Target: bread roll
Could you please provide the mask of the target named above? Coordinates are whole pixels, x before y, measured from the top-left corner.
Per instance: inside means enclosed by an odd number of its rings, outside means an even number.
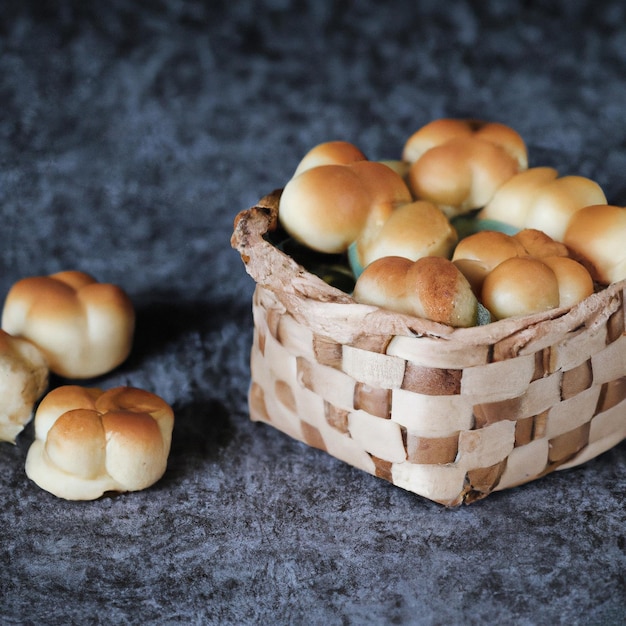
[[[548,256],[539,259],[545,264],[552,269],[557,278],[559,293],[559,306],[563,306],[572,307],[594,293],[593,279],[585,267],[573,259],[565,256]]]
[[[449,257],[457,241],[456,232],[446,217],[434,204],[423,201],[417,201],[397,207],[382,224],[367,226],[357,241],[358,261],[363,268],[377,259],[386,256],[401,256],[414,261],[424,256],[438,256]]]
[[[19,338],[13,337],[4,331],[0,331],[0,441],[15,442],[17,436],[31,419],[34,405],[45,391],[48,383],[48,370],[46,362],[42,354],[34,345],[27,341]]]
[[[88,378],[104,374],[122,363],[130,353],[134,333],[135,315],[131,301],[121,288],[111,284],[98,283],[93,277],[78,271],[66,271],[43,277],[32,277],[23,279],[14,284],[6,298],[2,315],[2,328],[12,335],[24,338],[33,343],[44,355],[51,371],[61,376],[76,379]]]
[[[585,265],[595,280],[605,285],[622,280],[626,278],[626,208],[603,204],[585,207],[575,213],[564,235],[564,242]]]
[[[403,157],[411,163],[408,175],[409,186],[415,197],[435,203],[450,217],[468,212],[483,206],[489,202],[498,188],[516,173],[527,167],[527,156],[525,144],[517,132],[503,124],[444,119],[432,122],[413,134],[406,143],[403,152]]]
[[[562,241],[568,225],[573,215],[580,209],[589,205],[606,203],[606,198],[598,183],[581,176],[566,176],[559,178],[555,169],[549,168],[531,168],[512,177],[500,187],[479,214],[479,219],[491,219],[507,223],[520,228],[530,228],[542,231],[557,241]]]
[[[360,149],[351,143],[344,141],[330,141],[319,144],[310,150],[302,159],[298,165],[294,174],[296,176],[304,171],[321,165],[338,164],[347,164],[362,160],[366,160],[366,157]]]
[[[567,246],[560,242],[555,241],[548,235],[542,231],[536,229],[526,228],[514,234],[513,238],[517,241],[522,244],[528,255],[535,258],[552,257],[556,256],[563,257],[569,256],[569,252]]]
[[[466,237],[459,242],[454,251],[452,261],[468,280],[475,294],[480,296],[485,278],[494,268],[508,258],[528,255],[527,251],[519,240],[507,234],[497,231],[482,231]]]
[[[405,144],[403,151],[403,160],[410,163],[414,163],[427,151],[452,139],[463,137],[477,137],[501,147],[517,161],[520,170],[526,169],[528,165],[527,149],[521,136],[514,130],[508,126],[495,122],[485,122],[477,120],[470,120],[443,118],[428,123],[411,135]]]
[[[93,500],[110,491],[121,492],[145,489],[160,479],[165,471],[170,448],[174,417],[171,407],[158,396],[136,388],[118,387],[107,391],[70,385],[56,388],[42,400],[35,415],[35,439],[28,452],[26,463],[26,473],[37,485],[58,497],[70,500]]]
[[[357,281],[353,295],[356,301],[381,307],[456,327],[468,327],[476,324],[478,315],[478,302],[468,282],[451,261],[442,257],[424,257],[412,262],[402,257],[383,257],[368,265]]]
[[[527,257],[512,257],[502,262],[489,273],[485,278],[482,291],[482,302],[496,320],[511,317],[527,315],[559,307],[559,290],[557,277],[552,269],[540,260]]]
[[[383,223],[394,208],[412,200],[410,191],[400,175],[383,163],[368,161],[358,161],[345,165],[323,165],[306,170],[291,179],[286,185],[281,196],[279,207],[279,218],[286,231],[299,242],[317,251],[325,253],[342,253],[358,238],[369,219]]]

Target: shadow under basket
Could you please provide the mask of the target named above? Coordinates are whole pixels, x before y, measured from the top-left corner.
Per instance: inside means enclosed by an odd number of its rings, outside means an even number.
[[[254,336],[251,354],[250,419],[265,422],[294,438],[409,491],[449,507],[472,502],[493,492],[531,481],[557,469],[571,468],[595,457],[626,438],[626,335],[624,309],[625,281],[613,284],[572,307],[461,330],[356,302],[348,294],[324,282],[270,242],[270,234],[278,228],[278,190],[237,216],[232,242],[256,284],[253,302]]]

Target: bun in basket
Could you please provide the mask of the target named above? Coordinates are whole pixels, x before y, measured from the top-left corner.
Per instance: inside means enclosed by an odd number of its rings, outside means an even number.
[[[385,222],[395,207],[412,201],[411,194],[401,176],[389,167],[381,163],[362,160],[347,164],[329,164],[306,169],[292,178],[285,186],[280,202],[280,220],[286,231],[299,242],[314,250],[325,253],[342,253],[360,236],[367,223]]]
[[[38,486],[61,498],[69,500],[93,500],[109,491],[124,492],[145,489],[160,479],[165,471],[170,448],[174,417],[171,407],[158,396],[136,388],[118,387],[107,391],[70,385],[56,388],[43,398],[35,415],[35,439],[28,452],[26,463],[26,473]]]
[[[620,281],[626,278],[626,208],[610,205],[587,206],[574,214],[563,239],[567,245],[573,252],[588,268],[594,279],[603,284],[608,284]]]
[[[479,214],[479,218],[495,220],[521,228],[530,228],[542,231],[557,241],[562,241],[569,222],[578,210],[589,205],[606,203],[606,197],[600,186],[592,180],[581,176],[569,176],[559,177],[556,169],[545,167],[537,167],[518,173],[501,186]]]
[[[416,201],[397,207],[382,224],[368,224],[357,241],[356,246],[358,262],[362,268],[380,258],[387,256],[401,256],[413,261],[425,256],[440,256],[449,258],[458,239],[456,231],[442,212],[432,202]]]
[[[449,216],[460,215],[484,206],[490,201],[497,189],[518,172],[526,169],[528,164],[526,148],[521,136],[514,130],[503,124],[461,120],[441,119],[426,125],[411,136],[406,143],[403,152],[404,159],[411,163],[408,175],[409,187],[416,198],[427,200],[436,204]]]
[[[478,302],[472,291],[470,284],[452,262],[443,257],[427,256],[414,261],[402,257],[386,256],[375,261],[366,267],[356,283],[353,296],[356,301],[427,319],[454,327],[468,327],[476,324],[478,315]]]

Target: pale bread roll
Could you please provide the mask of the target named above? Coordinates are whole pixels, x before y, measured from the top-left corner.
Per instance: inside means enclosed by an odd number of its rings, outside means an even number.
[[[31,418],[35,402],[42,396],[46,389],[48,382],[48,368],[44,356],[34,345],[27,341],[19,338],[13,337],[4,331],[0,331],[0,441],[14,443],[18,434],[22,431]]]
[[[79,379],[99,376],[115,368],[127,358],[132,347],[135,321],[134,308],[129,298],[121,288],[111,284],[99,283],[92,277],[85,273],[77,271],[64,271],[49,276],[25,278],[14,284],[6,298],[2,315],[2,328],[12,335],[25,338],[36,346],[44,355],[51,371],[67,378]]]
[[[498,231],[482,231],[462,239],[455,248],[452,258],[453,262],[468,280],[475,294],[480,295],[485,278],[494,268],[508,258],[528,255],[527,251],[518,239]]]
[[[482,302],[496,320],[512,317],[527,315],[559,307],[559,290],[557,277],[552,269],[540,260],[527,257],[512,257],[497,265],[485,278],[482,290]]]
[[[602,189],[595,181],[581,176],[570,176],[558,177],[556,170],[549,168],[532,168],[515,175],[502,185],[479,214],[479,219],[490,219],[506,223],[521,228],[539,229],[557,241],[563,241],[564,235],[572,216],[580,209],[589,205],[606,203],[606,198]]]
[[[174,417],[171,407],[160,397],[137,388],[119,387],[107,391],[70,385],[57,388],[44,397],[35,414],[35,439],[28,452],[26,463],[26,473],[38,486],[61,498],[69,500],[93,500],[110,491],[121,492],[145,489],[159,480],[165,472],[170,448]]]
[[[353,296],[356,301],[423,318],[455,327],[468,327],[476,324],[478,317],[478,302],[468,282],[458,269],[448,259],[441,257],[423,257],[413,262],[401,257],[382,257],[366,267],[356,283]]]
[[[585,267],[573,259],[565,256],[547,256],[540,259],[544,264],[549,266],[556,275],[559,289],[559,306],[564,307],[572,307],[594,293],[593,279]]]
[[[604,204],[589,206],[577,211],[572,218],[564,237],[564,242],[585,265],[589,270],[594,279],[605,285],[626,279],[626,208]]]
[[[321,143],[314,147],[302,158],[295,171],[294,176],[296,176],[304,171],[321,165],[338,164],[347,164],[362,160],[366,160],[366,157],[361,150],[350,142],[337,140]]]
[[[397,207],[382,224],[372,224],[365,227],[356,243],[359,262],[363,268],[379,258],[387,256],[401,256],[414,261],[424,256],[438,256],[449,257],[458,239],[456,232],[446,217],[434,204],[423,201],[417,201]]]
[[[495,319],[527,315],[559,307],[572,307],[594,293],[593,280],[585,267],[573,259],[565,256],[545,256],[538,258],[527,257],[512,257],[502,262],[491,271],[484,280],[481,301]]]
[[[368,220],[385,221],[393,209],[398,206],[412,201],[410,191],[400,175],[383,163],[368,161],[357,161],[346,165],[335,164],[318,166],[304,171],[287,182],[281,196],[279,207],[279,220],[287,232],[296,240],[314,250],[325,253],[342,253],[359,237]]]
[[[407,177],[411,190],[415,197],[435,203],[450,217],[462,214],[483,206],[489,202],[497,189],[519,171],[526,169],[528,164],[526,147],[520,135],[511,128],[503,124],[466,120],[441,119],[433,121],[420,129],[406,141],[402,157],[411,164]]]

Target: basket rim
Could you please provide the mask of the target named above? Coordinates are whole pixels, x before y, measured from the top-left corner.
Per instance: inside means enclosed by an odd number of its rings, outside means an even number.
[[[568,332],[602,315],[608,316],[624,304],[622,294],[626,288],[626,279],[611,284],[572,307],[561,307],[534,314],[495,321],[488,324],[466,328],[457,328],[429,320],[357,302],[351,295],[325,282],[268,241],[265,236],[278,227],[278,209],[282,189],[277,189],[259,199],[257,204],[236,214],[230,245],[239,252],[247,272],[258,285],[272,291],[287,310],[305,319],[313,328],[331,336],[341,334],[340,325],[350,316],[356,314],[364,334],[383,336],[395,335],[413,337],[424,336],[455,341],[469,345],[494,343],[523,332],[534,336],[548,332]]]

